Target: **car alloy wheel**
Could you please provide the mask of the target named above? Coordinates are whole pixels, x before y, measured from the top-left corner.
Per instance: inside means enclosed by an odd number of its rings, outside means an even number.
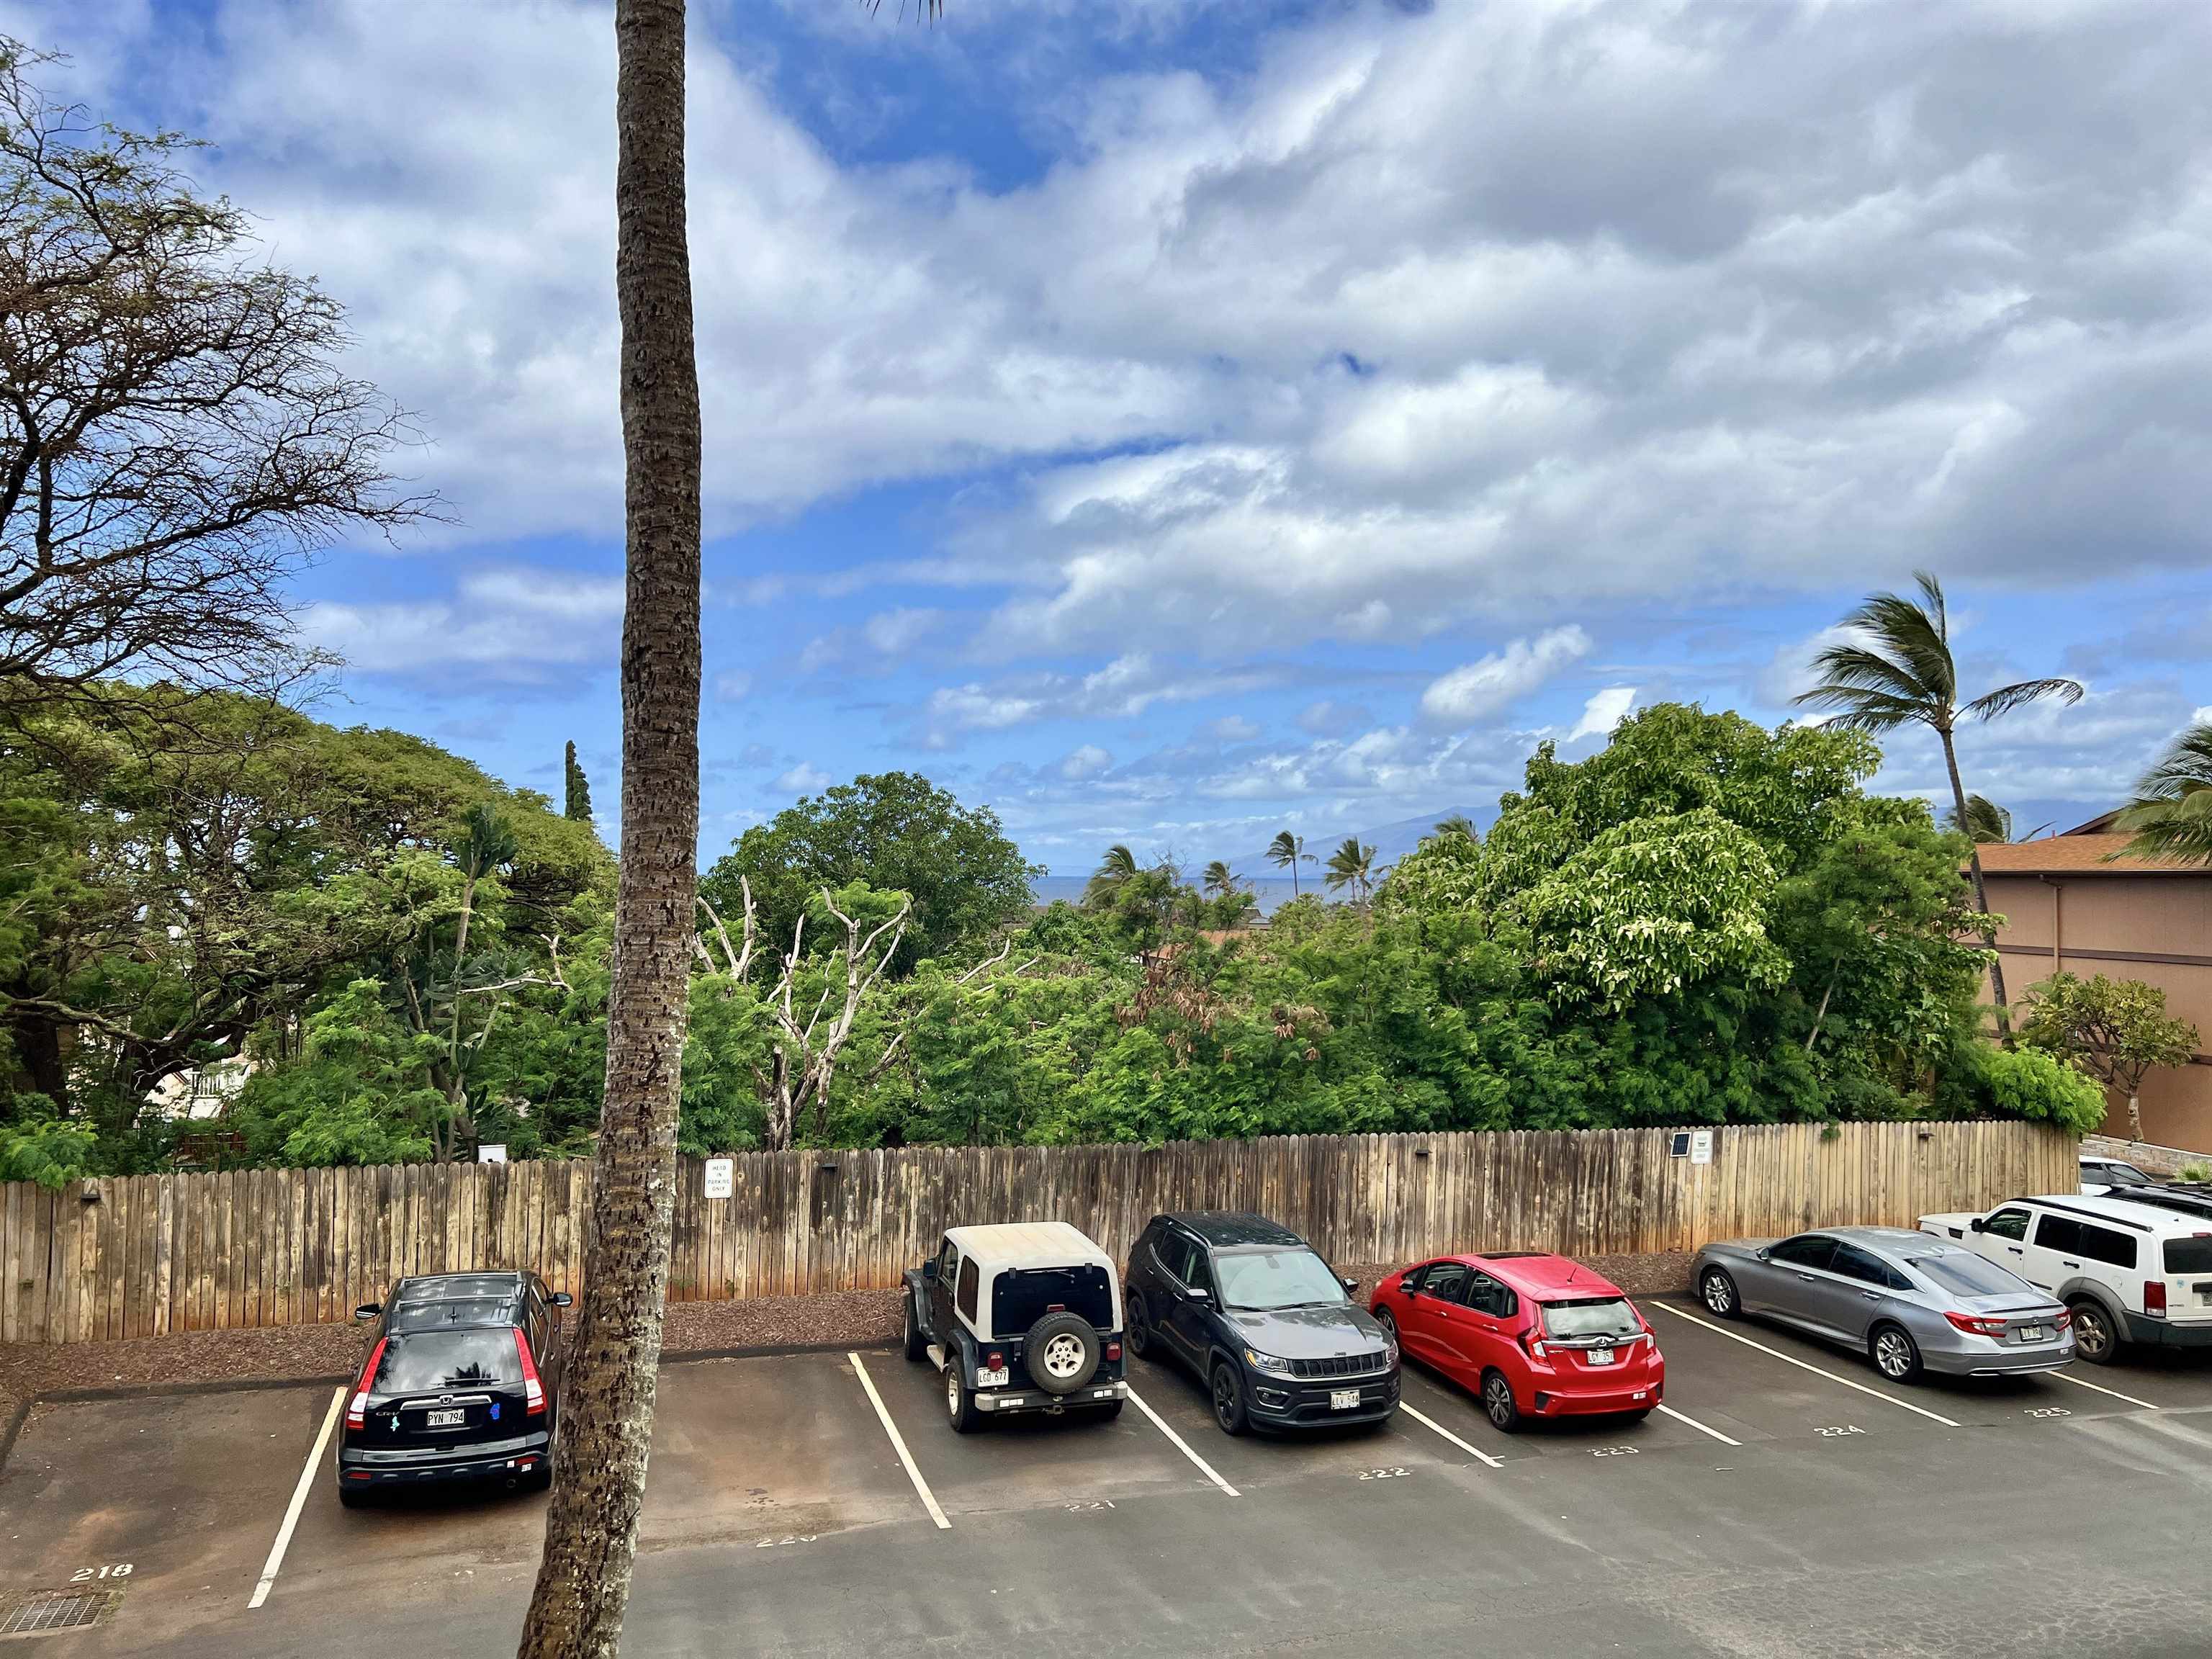
[[[2077,1357],[2095,1365],[2109,1364],[2114,1357],[2116,1344],[2114,1330],[2107,1315],[2100,1305],[2085,1299],[2071,1304]]]
[[[1876,1333],[1873,1343],[1873,1358],[1877,1369],[1892,1382],[1909,1381],[1919,1370],[1919,1358],[1911,1337],[1900,1328],[1893,1326],[1883,1328]]]
[[[1484,1377],[1481,1392],[1484,1409],[1492,1425],[1502,1431],[1511,1432],[1518,1428],[1521,1415],[1513,1396],[1510,1381],[1501,1373],[1493,1370]]]
[[[1401,1335],[1394,1316],[1387,1308],[1379,1308],[1375,1310],[1375,1316],[1389,1343],[1402,1347]]]
[[[1235,1436],[1244,1434],[1248,1421],[1242,1396],[1241,1386],[1233,1370],[1224,1364],[1216,1365],[1212,1374],[1212,1402],[1218,1424],[1225,1434]]]
[[[1147,1357],[1152,1333],[1146,1322],[1145,1304],[1141,1296],[1131,1298],[1127,1318],[1126,1340],[1132,1353],[1140,1358]]]
[[[1043,1346],[1041,1361],[1044,1371],[1054,1379],[1064,1381],[1075,1377],[1083,1370],[1085,1357],[1084,1344],[1073,1334],[1062,1333],[1049,1339]]]
[[[1710,1311],[1721,1317],[1732,1317],[1735,1310],[1737,1302],[1735,1288],[1730,1276],[1718,1269],[1710,1269],[1701,1278],[1699,1286],[1701,1297]]]

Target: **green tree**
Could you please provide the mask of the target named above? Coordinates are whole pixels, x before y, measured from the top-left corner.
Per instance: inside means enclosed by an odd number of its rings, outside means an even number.
[[[2031,1045],[2062,1056],[2127,1099],[2130,1139],[2142,1139],[2139,1091],[2150,1071],[2187,1065],[2194,1056],[2199,1033],[2192,1023],[2167,1015],[2165,992],[2140,980],[2112,980],[2100,975],[2087,980],[2063,972],[2033,987],[2021,1036]]]
[[[747,830],[702,879],[701,890],[723,917],[736,917],[743,909],[741,878],[752,888],[763,938],[786,941],[818,891],[863,881],[876,890],[906,892],[915,903],[910,928],[889,972],[902,977],[920,960],[973,948],[1027,915],[1034,902],[1030,884],[1043,869],[1025,862],[989,808],[969,808],[916,773],[895,772],[861,777],[796,803],[769,823]]]
[[[1326,883],[1331,892],[1351,887],[1355,902],[1364,902],[1372,892],[1376,872],[1373,866],[1376,850],[1372,845],[1360,843],[1356,837],[1347,837],[1332,854],[1327,864]]]
[[[2080,683],[2065,678],[2045,678],[2008,684],[1961,704],[1943,591],[1932,573],[1917,572],[1917,601],[1887,592],[1873,594],[1843,620],[1853,637],[1825,647],[1814,659],[1821,682],[1796,698],[1798,704],[1832,711],[1835,723],[1875,734],[1916,723],[1928,726],[1939,738],[1951,789],[1954,823],[1969,823],[1968,806],[1956,755],[1955,728],[1961,720],[1985,721],[2038,701],[2077,702],[2084,693]],[[1983,933],[1999,1031],[2010,1037],[2007,997],[1993,920]],[[1987,913],[1986,890],[1978,854],[1969,846],[1968,860],[1978,911]]]
[[[2169,859],[2192,864],[2212,863],[2212,722],[2197,721],[2179,736],[2138,783],[2131,804],[2115,819],[2115,828],[2133,836],[2126,852],[2139,856]]]
[[[1238,883],[1226,861],[1216,860],[1208,863],[1203,873],[1201,889],[1211,898],[1225,898],[1238,890]]]
[[[1285,830],[1278,833],[1270,844],[1267,853],[1268,860],[1277,867],[1289,869],[1293,883],[1294,898],[1300,894],[1298,866],[1303,863],[1317,861],[1315,856],[1305,852],[1305,839]]]
[[[566,744],[564,755],[564,817],[572,821],[590,823],[593,816],[588,779],[579,760],[575,743],[570,739]]]

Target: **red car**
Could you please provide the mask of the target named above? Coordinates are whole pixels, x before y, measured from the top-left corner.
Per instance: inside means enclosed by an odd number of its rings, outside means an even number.
[[[1370,1311],[1397,1338],[1402,1352],[1474,1390],[1493,1425],[1511,1432],[1526,1419],[1612,1413],[1640,1420],[1658,1406],[1662,1395],[1665,1367],[1654,1332],[1624,1294],[1610,1281],[1566,1258],[1546,1253],[1506,1252],[1438,1257],[1385,1277],[1372,1293]]]

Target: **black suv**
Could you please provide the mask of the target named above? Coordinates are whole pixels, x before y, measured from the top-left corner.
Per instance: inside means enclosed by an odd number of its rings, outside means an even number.
[[[1385,1421],[1400,1400],[1399,1348],[1383,1328],[1347,1295],[1357,1285],[1340,1279],[1304,1241],[1274,1222],[1250,1213],[1185,1212],[1155,1216],[1133,1249],[1124,1278],[1127,1342],[1139,1357],[1176,1358],[1207,1382],[1217,1421],[1224,1432]]]
[[[400,1279],[386,1304],[363,1304],[355,1317],[377,1322],[375,1339],[349,1402],[335,1461],[340,1501],[353,1507],[380,1489],[453,1480],[483,1480],[543,1490],[551,1483],[550,1457],[562,1360],[559,1310],[571,1305],[568,1293],[550,1293],[534,1273],[503,1272],[420,1276]]]

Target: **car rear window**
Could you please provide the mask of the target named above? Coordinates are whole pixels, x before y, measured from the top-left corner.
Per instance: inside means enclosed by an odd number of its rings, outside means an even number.
[[[1957,1295],[1976,1297],[2014,1293],[2028,1288],[2025,1282],[2006,1270],[1976,1255],[1956,1252],[1934,1255],[1919,1255],[1906,1258],[1906,1266],[1919,1273],[1940,1288]]]
[[[1623,1297],[1541,1304],[1545,1335],[1553,1340],[1587,1337],[1629,1337],[1638,1334],[1642,1328],[1630,1304]]]
[[[994,1278],[992,1334],[1005,1340],[1019,1336],[1046,1313],[1058,1306],[1079,1315],[1102,1332],[1114,1328],[1110,1281],[1107,1271],[1095,1263],[1062,1267],[1002,1271]]]
[[[380,1394],[405,1394],[493,1385],[510,1380],[520,1366],[513,1328],[492,1328],[395,1331],[389,1337],[371,1390]]]
[[[2164,1243],[2164,1267],[2168,1274],[2199,1273],[2212,1273],[2212,1237],[2201,1235],[2190,1237],[2170,1239]]]

